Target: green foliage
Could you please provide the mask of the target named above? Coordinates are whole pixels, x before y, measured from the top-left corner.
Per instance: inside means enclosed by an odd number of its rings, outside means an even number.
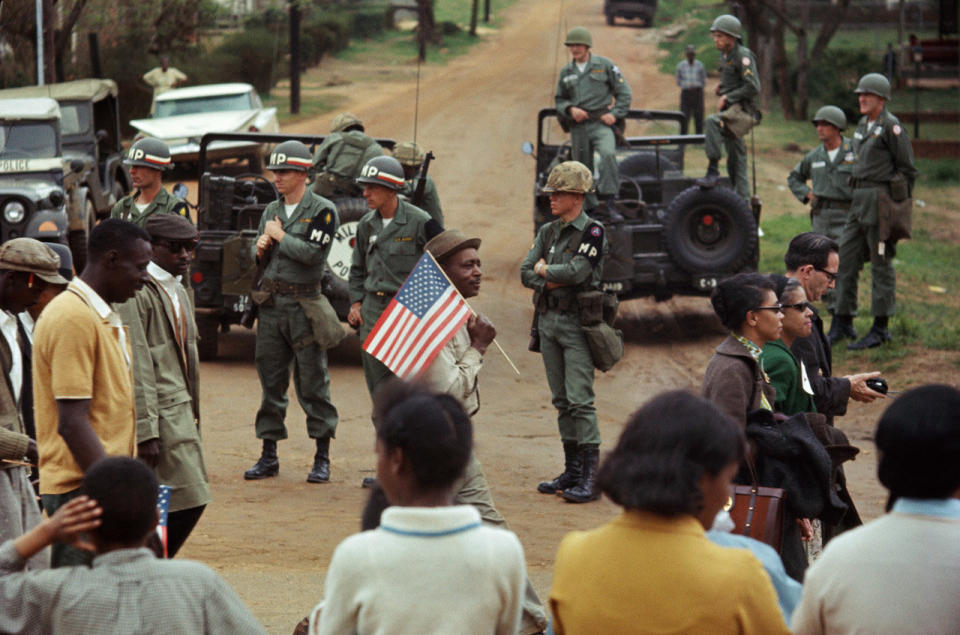
[[[843,109],[849,123],[859,121],[860,115],[856,107],[857,103],[852,92],[861,76],[876,69],[876,61],[870,54],[869,49],[844,49],[831,47],[820,63],[811,65],[808,80],[810,105],[821,104],[833,104]],[[796,74],[794,70],[791,79],[795,81]]]
[[[956,185],[960,171],[960,159],[940,158],[942,159],[929,159],[919,158],[914,160],[916,166],[919,171],[918,182],[925,185],[936,186],[941,186]],[[957,132],[955,129],[953,138],[957,137]]]
[[[354,13],[351,34],[352,36],[363,39],[371,39],[382,35],[386,29],[386,10],[382,8],[361,10]]]
[[[277,78],[277,56],[281,55],[279,34],[272,33],[264,27],[253,27],[229,36],[208,55],[197,61],[194,70],[196,77],[196,83],[210,83],[224,80],[228,78],[232,81],[240,81],[252,84],[258,92],[268,94]]]

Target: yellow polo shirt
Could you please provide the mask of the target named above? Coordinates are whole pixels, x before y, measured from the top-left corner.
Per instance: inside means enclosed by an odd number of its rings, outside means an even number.
[[[41,494],[62,494],[78,488],[84,475],[58,430],[58,400],[90,400],[88,416],[91,426],[103,445],[108,456],[136,456],[136,420],[128,335],[117,314],[94,290],[77,277],[44,310],[37,322],[34,334],[33,361],[34,401],[39,462]]]

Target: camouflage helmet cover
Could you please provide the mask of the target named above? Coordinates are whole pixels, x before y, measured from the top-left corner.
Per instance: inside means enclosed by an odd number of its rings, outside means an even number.
[[[396,158],[384,155],[370,159],[363,167],[360,176],[356,179],[357,183],[364,184],[378,185],[396,191],[403,187],[405,181],[402,166]]]
[[[413,142],[403,142],[397,146],[392,155],[403,165],[413,167],[420,166],[423,162],[426,155],[420,145]]]
[[[566,161],[553,168],[548,177],[546,185],[543,189],[544,193],[566,192],[586,194],[592,190],[593,184],[593,178],[590,170],[583,164],[577,161]]]
[[[833,125],[841,131],[845,129],[847,125],[845,114],[840,108],[831,105],[827,105],[820,108],[816,113],[812,120],[815,125],[817,122],[824,121]]]
[[[742,40],[742,25],[738,18],[732,15],[724,14],[716,18],[710,28],[710,33],[717,31],[725,33],[739,40]]]
[[[887,100],[891,100],[890,84],[889,80],[883,75],[879,73],[868,73],[861,78],[854,92],[858,94],[874,94]]]
[[[332,121],[331,128],[331,132],[340,132],[352,126],[358,126],[363,131],[363,122],[355,115],[348,112],[344,112],[337,115]]]
[[[140,166],[162,171],[172,169],[171,156],[168,146],[161,140],[147,137],[139,140],[130,146],[122,163],[127,166]]]
[[[292,170],[305,172],[312,166],[312,158],[309,150],[306,145],[299,141],[294,140],[290,140],[278,144],[269,155],[269,159],[266,169],[271,170]]]
[[[585,27],[579,26],[569,30],[566,37],[564,44],[568,46],[576,44],[586,45],[588,47],[592,47],[592,37],[589,31]]]

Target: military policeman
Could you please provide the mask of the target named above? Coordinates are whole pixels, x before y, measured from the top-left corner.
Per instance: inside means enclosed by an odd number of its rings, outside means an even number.
[[[521,266],[521,278],[523,285],[534,290],[534,301],[538,315],[540,346],[554,405],[558,412],[558,424],[565,457],[565,471],[552,481],[540,483],[537,490],[543,493],[561,493],[568,502],[581,503],[599,499],[599,493],[594,486],[599,454],[600,437],[594,401],[594,364],[579,318],[578,293],[599,290],[603,256],[607,249],[603,225],[589,218],[582,210],[585,195],[591,190],[593,180],[590,170],[581,162],[569,161],[556,166],[549,174],[545,190],[550,196],[551,213],[558,218],[542,227]]]
[[[571,130],[572,160],[580,162],[592,171],[594,152],[600,155],[597,189],[600,205],[592,214],[620,223],[623,219],[613,204],[619,187],[619,180],[614,127],[618,119],[624,118],[628,112],[632,97],[630,88],[618,68],[610,59],[591,54],[592,36],[585,27],[575,27],[568,32],[564,42],[574,59],[560,70],[555,99],[556,108],[562,117],[561,122]],[[587,203],[588,210],[597,205],[594,194],[590,192]]]
[[[398,193],[405,183],[402,166],[394,157],[382,156],[367,161],[357,181],[363,185],[363,195],[370,209],[358,222],[355,244],[349,276],[349,294],[351,305],[348,317],[349,324],[357,328],[361,339],[366,337],[423,253],[426,242],[441,231],[440,226],[423,210],[399,198]],[[393,375],[387,367],[364,351],[362,359],[366,382],[371,396],[379,383]]]
[[[362,167],[372,158],[383,155],[383,148],[373,139],[365,134],[363,122],[351,113],[345,112],[337,115],[332,121],[331,132],[316,150],[313,159],[311,170],[313,178],[313,191],[325,197],[344,196],[358,197],[362,193],[356,182]]]
[[[736,192],[744,198],[749,200],[750,191],[747,173],[747,159],[746,146],[742,136],[759,120],[759,111],[756,102],[760,89],[756,60],[753,53],[742,44],[742,27],[740,21],[732,15],[720,15],[713,23],[710,30],[717,49],[721,52],[722,71],[720,83],[715,91],[718,96],[717,111],[706,118],[704,127],[706,155],[709,161],[706,179],[715,181],[719,176],[718,164],[724,147],[727,153],[727,170]]]
[[[171,156],[168,146],[162,141],[152,138],[143,138],[131,145],[123,161],[124,165],[128,166],[132,183],[135,189],[133,193],[122,198],[112,207],[110,217],[129,221],[141,227],[145,226],[147,218],[157,213],[173,213],[189,218],[189,208],[183,200],[167,192],[162,186],[163,171],[172,169]]]
[[[267,169],[274,171],[276,188],[282,196],[264,209],[253,250],[258,262],[265,265],[258,300],[260,306],[257,328],[255,358],[262,391],[262,403],[256,416],[255,431],[263,445],[260,459],[243,476],[250,481],[278,474],[277,442],[288,437],[284,423],[291,361],[294,365],[294,382],[299,402],[306,415],[308,435],[315,440],[316,448],[313,467],[307,478],[308,483],[328,482],[330,473],[329,445],[336,432],[338,413],[331,400],[326,350],[316,338],[330,325],[324,324],[320,283],[326,261],[339,221],[335,206],[330,201],[306,189],[307,171],[312,162],[309,151],[302,142],[290,140],[279,144],[270,155]]]
[[[891,98],[889,81],[880,73],[869,73],[861,78],[856,89],[862,117],[853,135],[853,147],[855,158],[852,175],[853,188],[851,209],[840,240],[837,308],[828,336],[832,345],[845,337],[856,338],[853,321],[857,308],[858,275],[868,257],[871,264],[871,310],[874,320],[871,329],[864,337],[848,346],[848,350],[859,350],[878,346],[891,339],[887,323],[895,308],[895,273],[892,262],[894,255],[894,242],[880,239],[881,206],[888,210],[895,203],[909,198],[917,171],[914,165],[912,148],[906,132],[897,118],[886,109],[885,104]]]
[[[443,217],[436,186],[432,177],[428,174],[420,176],[425,157],[425,153],[419,145],[414,142],[404,142],[397,146],[393,154],[403,167],[405,183],[401,191],[402,195],[429,214],[439,225],[443,227]],[[423,191],[423,195],[421,201],[413,201],[421,178],[425,181]]]

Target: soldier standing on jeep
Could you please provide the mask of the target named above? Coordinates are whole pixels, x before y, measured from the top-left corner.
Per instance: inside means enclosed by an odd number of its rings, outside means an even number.
[[[147,217],[159,213],[173,213],[189,218],[189,210],[187,204],[179,198],[167,192],[162,186],[163,171],[172,169],[171,157],[168,145],[157,139],[145,138],[133,143],[122,163],[128,167],[135,191],[119,200],[111,210],[110,217],[125,220],[144,228]]]
[[[425,211],[442,227],[443,223],[443,216],[437,189],[433,179],[429,174],[421,175],[425,154],[422,148],[416,142],[403,142],[396,147],[393,154],[403,167],[405,182],[400,191],[408,200]],[[421,178],[425,180],[422,201],[413,201]]]
[[[383,148],[372,138],[366,135],[362,120],[348,112],[337,114],[331,125],[331,133],[315,151],[311,171],[313,176],[312,187],[314,192],[328,198],[338,196],[360,197],[363,189],[355,182],[360,175],[362,167],[372,158],[383,155]]]
[[[614,200],[619,188],[619,179],[614,128],[618,119],[625,117],[630,107],[632,94],[618,67],[611,60],[591,54],[592,36],[585,27],[575,27],[568,32],[565,43],[574,59],[561,69],[555,96],[555,105],[565,129],[569,129],[571,136],[571,159],[585,165],[592,173],[594,151],[600,155],[597,195],[588,194],[585,207],[596,217],[615,223],[624,220],[614,206]]]

